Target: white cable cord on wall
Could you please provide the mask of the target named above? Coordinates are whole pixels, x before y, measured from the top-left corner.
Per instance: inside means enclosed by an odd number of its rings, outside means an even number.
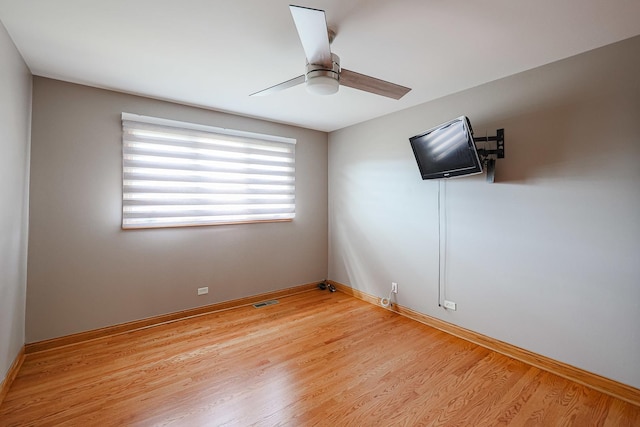
[[[387,308],[392,305],[391,301],[392,291],[393,293],[392,289],[389,293],[389,296],[386,298],[381,298],[380,301],[380,305],[383,307]]]
[[[441,306],[444,304],[446,279],[446,243],[447,239],[446,226],[446,181],[442,179],[438,181],[438,250],[439,248],[438,257],[439,264],[438,267],[438,305]]]

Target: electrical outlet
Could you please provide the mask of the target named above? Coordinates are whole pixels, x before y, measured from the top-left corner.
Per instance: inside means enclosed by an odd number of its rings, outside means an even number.
[[[456,311],[457,307],[456,303],[451,301],[445,300],[444,303],[444,307],[451,310]]]
[[[392,293],[398,294],[398,284],[396,282],[392,282],[391,285],[391,289]]]
[[[202,287],[197,289],[197,295],[203,295],[208,294],[209,289],[207,288],[209,287]]]

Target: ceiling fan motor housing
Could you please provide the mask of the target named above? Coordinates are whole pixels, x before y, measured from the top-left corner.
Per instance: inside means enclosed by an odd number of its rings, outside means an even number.
[[[306,69],[306,88],[308,92],[321,95],[328,95],[336,93],[339,87],[340,65],[340,60],[337,54],[331,54],[332,59],[331,68],[330,68],[323,64],[307,64]]]

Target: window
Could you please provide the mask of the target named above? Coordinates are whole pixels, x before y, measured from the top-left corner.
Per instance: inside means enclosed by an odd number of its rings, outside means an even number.
[[[291,221],[295,216],[295,139],[263,135],[123,113],[123,204],[122,229],[283,221]]]

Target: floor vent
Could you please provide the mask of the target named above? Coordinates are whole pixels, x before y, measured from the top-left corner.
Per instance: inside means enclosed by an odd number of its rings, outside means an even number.
[[[270,300],[268,301],[260,302],[252,305],[256,308],[259,308],[270,305],[278,304],[278,301],[276,300]]]

